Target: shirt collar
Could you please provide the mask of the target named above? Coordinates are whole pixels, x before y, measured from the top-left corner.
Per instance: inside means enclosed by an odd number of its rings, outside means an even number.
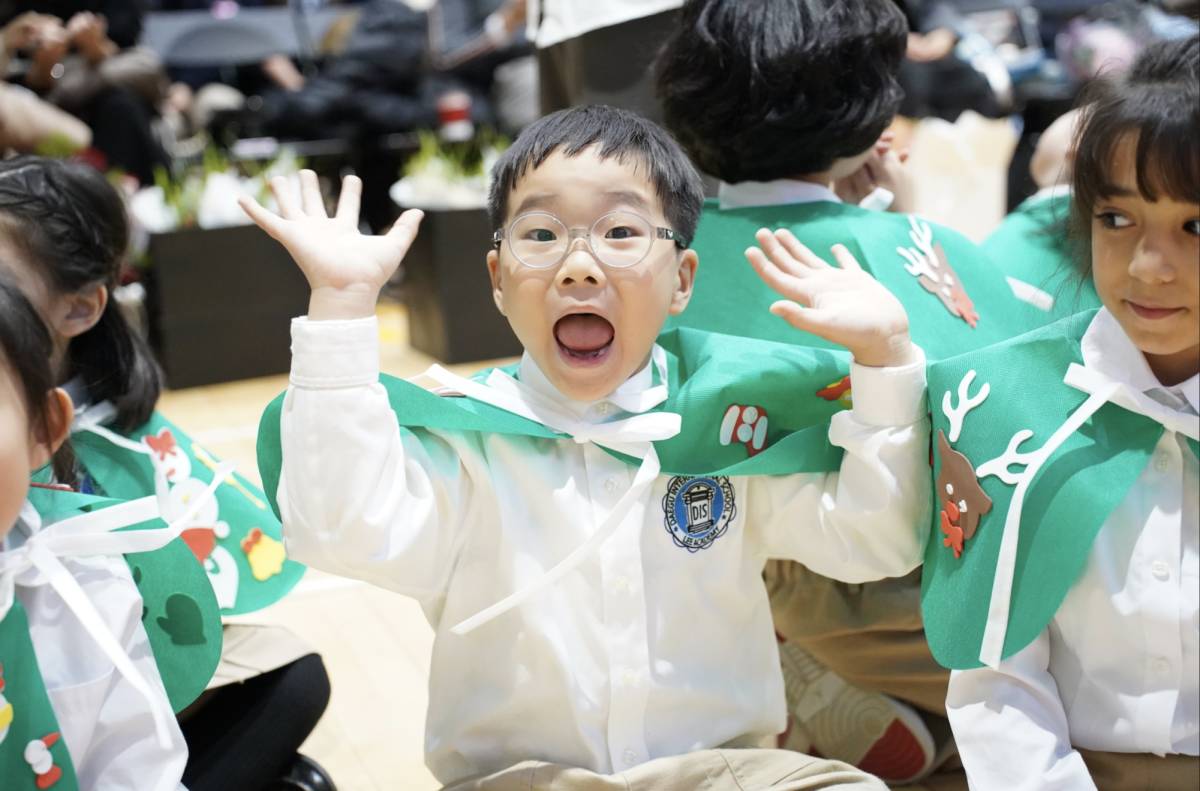
[[[768,182],[758,182],[750,181],[733,184],[721,182],[718,193],[719,209],[724,210],[765,206],[824,202],[842,203],[841,199],[827,187],[809,182],[790,179],[782,179]]]
[[[539,368],[527,351],[523,354],[517,373],[518,380],[529,388],[580,418],[589,422],[606,422],[625,414],[640,414],[665,401],[667,396],[667,386],[665,374],[665,352],[656,343],[653,348],[650,361],[607,396],[592,402],[583,402],[569,399],[556,388]],[[657,373],[661,382],[656,385],[656,368],[662,368]],[[661,387],[658,392],[650,392]]]
[[[1177,386],[1168,388],[1161,384],[1150,368],[1142,353],[1127,336],[1119,323],[1106,308],[1101,308],[1087,329],[1081,342],[1081,349],[1085,367],[1095,369],[1141,393],[1150,394],[1154,392],[1169,393],[1181,401],[1186,401],[1193,411],[1200,411],[1200,376],[1194,376]]]

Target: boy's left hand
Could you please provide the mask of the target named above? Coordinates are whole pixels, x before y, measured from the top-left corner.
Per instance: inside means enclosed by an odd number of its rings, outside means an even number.
[[[787,320],[792,326],[849,349],[858,364],[870,367],[892,367],[910,364],[917,358],[909,336],[909,322],[904,307],[895,296],[863,269],[843,245],[835,245],[831,250],[840,267],[831,266],[811,252],[788,229],[770,232],[764,228],[755,235],[761,249],[753,247],[745,251],[748,260],[765,283],[786,299],[772,304],[771,312]]]

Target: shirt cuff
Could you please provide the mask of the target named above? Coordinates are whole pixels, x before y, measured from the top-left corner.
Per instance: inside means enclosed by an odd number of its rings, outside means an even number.
[[[307,317],[294,318],[291,326],[292,346],[291,384],[300,388],[315,389],[345,388],[377,383],[379,376],[379,360],[377,319],[373,316],[368,318],[349,320],[308,321]]]
[[[863,425],[883,427],[894,427],[912,424],[924,418],[927,414],[926,393],[926,360],[923,350],[913,344],[917,359],[911,364],[898,367],[879,368],[862,366],[851,360],[851,376],[852,410],[855,421]]]

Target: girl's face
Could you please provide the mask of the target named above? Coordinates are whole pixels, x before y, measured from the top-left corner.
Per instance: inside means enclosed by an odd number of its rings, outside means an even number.
[[[56,389],[47,393],[46,427],[36,427],[31,425],[21,385],[4,355],[0,351],[0,540],[12,528],[27,495],[31,473],[46,464],[67,436],[74,415],[70,399],[62,389]]]
[[[1134,344],[1142,351],[1159,382],[1170,387],[1200,373],[1200,204],[1180,202],[1160,193],[1157,201],[1149,201],[1138,189],[1136,165],[1137,136],[1128,134],[1116,148],[1108,196],[1101,196],[1093,206],[1092,237],[1093,275],[1097,291],[1105,307],[1112,313]]]

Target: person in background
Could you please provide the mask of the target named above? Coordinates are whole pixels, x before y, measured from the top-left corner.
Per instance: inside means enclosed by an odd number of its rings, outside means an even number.
[[[650,69],[657,51],[675,23],[682,0],[528,0],[529,35],[538,50],[541,109],[543,114],[584,104],[602,104],[630,110],[658,123],[662,118],[654,93]]]
[[[955,54],[964,18],[953,0],[894,0],[904,12],[909,28],[906,56],[897,76],[905,94],[898,112],[908,118],[936,117],[953,122],[965,110],[970,109],[993,119],[1000,115],[1000,108],[995,92],[984,75]]]

